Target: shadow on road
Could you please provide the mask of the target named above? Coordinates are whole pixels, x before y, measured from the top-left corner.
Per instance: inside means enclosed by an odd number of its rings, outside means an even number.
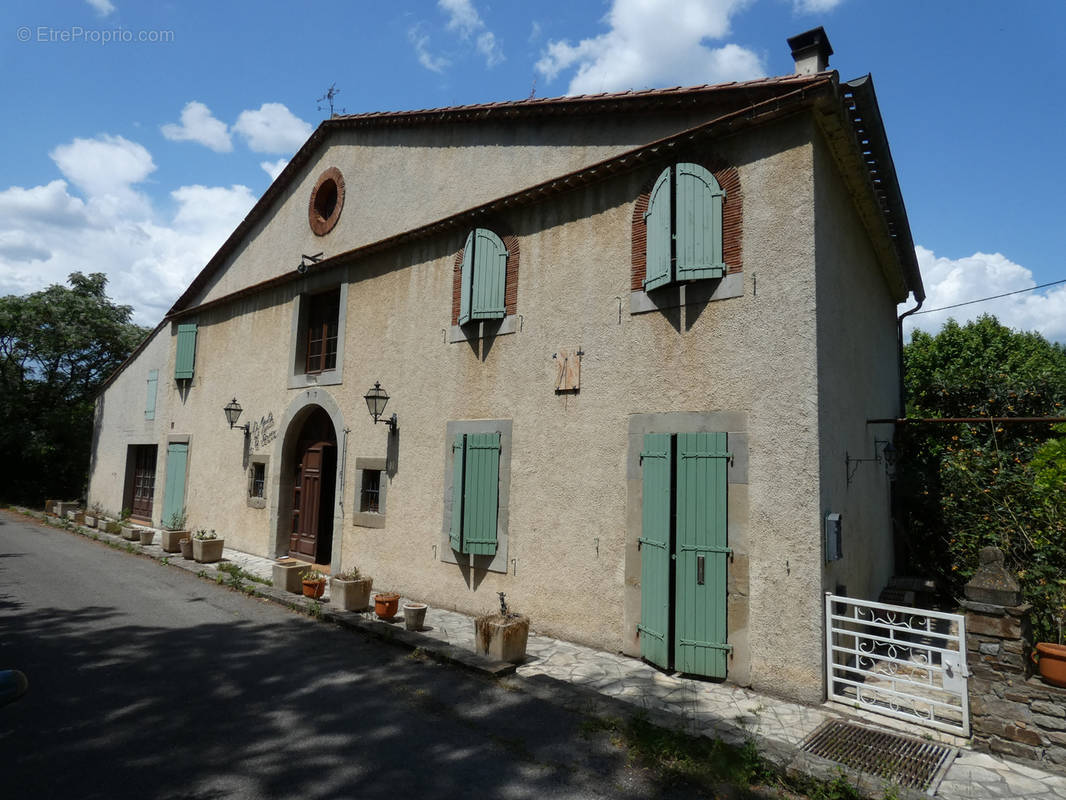
[[[104,607],[26,609],[10,598],[0,599],[0,628],[5,656],[30,677],[30,694],[0,711],[0,757],[5,785],[28,797],[198,799],[229,797],[457,797],[646,796],[662,789],[634,779],[622,753],[603,741],[589,741],[582,734],[580,709],[564,710],[475,676],[332,627],[289,615],[270,625],[241,620],[174,629],[130,626],[118,610]],[[205,584],[205,595],[222,590]]]

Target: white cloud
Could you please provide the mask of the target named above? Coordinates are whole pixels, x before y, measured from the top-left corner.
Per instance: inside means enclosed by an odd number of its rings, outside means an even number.
[[[934,252],[921,246],[915,247],[927,295],[923,308],[934,309],[1036,286],[1031,271],[998,253],[978,253],[957,259],[936,256]],[[1018,330],[1036,330],[1049,339],[1066,343],[1066,284],[1039,292],[1025,292],[1002,298],[932,313],[911,315],[905,320],[906,336],[916,327],[935,334],[947,319],[954,318],[962,324],[983,314],[993,314],[1003,324]],[[901,309],[913,304],[903,304]]]
[[[91,196],[99,196],[127,191],[131,185],[141,182],[156,168],[150,154],[143,146],[122,137],[104,134],[92,139],[75,138],[71,143],[54,148],[50,156],[65,176]]]
[[[134,185],[143,182],[156,168],[151,155],[143,146],[119,136],[103,134],[93,139],[75,138],[71,143],[55,147],[49,155],[64,175],[88,197],[88,207],[90,215],[143,214],[148,201],[144,195],[134,189]]]
[[[440,74],[451,62],[443,56],[434,56],[429,49],[429,36],[425,34],[421,25],[416,25],[408,30],[408,38],[414,48],[418,61],[424,68]]]
[[[824,13],[833,10],[836,6],[840,5],[843,0],[794,0],[793,5],[795,13]]]
[[[535,68],[551,82],[566,70],[577,68],[568,88],[569,95],[673,85],[694,85],[755,78],[766,74],[762,59],[753,51],[732,43],[716,48],[706,46],[706,40],[721,40],[729,34],[731,17],[747,6],[750,0],[615,0],[604,20],[610,28],[606,33],[572,44],[568,41],[550,41]]]
[[[165,138],[174,141],[193,141],[203,145],[217,152],[230,152],[233,148],[227,125],[214,117],[206,105],[197,101],[191,101],[184,106],[181,115],[181,124],[168,123],[161,126],[161,130]]]
[[[76,140],[53,150],[53,159],[74,187],[59,178],[45,185],[24,188],[15,186],[0,190],[0,294],[22,294],[40,289],[52,283],[64,283],[70,271],[103,272],[109,276],[108,293],[119,302],[133,304],[137,322],[154,326],[246,214],[256,199],[249,187],[238,185],[227,187],[183,186],[170,193],[173,209],[160,209],[130,188],[155,168],[149,153],[140,145],[119,137],[101,136],[93,140]]]
[[[257,110],[248,110],[242,111],[232,129],[245,138],[250,148],[255,152],[285,154],[294,152],[306,141],[313,131],[312,126],[294,115],[283,103],[265,103]]]
[[[285,158],[281,158],[273,162],[267,161],[260,162],[260,166],[270,177],[272,181],[276,179],[287,165],[289,160]]]
[[[474,38],[478,52],[485,58],[486,65],[491,67],[505,60],[501,47],[494,33],[489,30],[470,0],[438,0],[438,7],[449,16],[446,28],[456,33],[465,41]]]
[[[101,17],[105,17],[115,11],[115,6],[108,0],[86,0],[87,4],[93,8]]]

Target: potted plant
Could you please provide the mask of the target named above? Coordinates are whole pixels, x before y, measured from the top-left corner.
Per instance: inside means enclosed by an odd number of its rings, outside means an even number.
[[[183,559],[192,560],[194,556],[193,553],[193,539],[190,533],[187,537],[179,540],[179,546]]]
[[[347,611],[363,610],[369,607],[373,579],[369,576],[364,577],[356,566],[351,568],[332,577],[330,581],[331,595],[331,603]]]
[[[74,516],[73,520],[75,524],[80,525],[84,525],[86,521],[86,515],[84,510],[79,509],[74,511]]]
[[[103,507],[98,503],[94,503],[90,508],[89,512],[85,516],[85,524],[91,528],[96,528],[100,519],[103,515]]]
[[[405,603],[403,606],[405,625],[406,630],[413,631],[420,631],[424,627],[427,605],[422,603]]]
[[[525,657],[529,626],[529,617],[510,611],[506,605],[504,592],[499,592],[500,604],[500,612],[479,616],[474,621],[476,651],[480,654],[511,663],[520,663]]]
[[[1033,662],[1037,664],[1040,676],[1045,682],[1060,687],[1066,688],[1066,647],[1062,643],[1062,633],[1063,621],[1066,616],[1066,579],[1059,579],[1060,586],[1053,595],[1055,604],[1055,612],[1052,616],[1058,624],[1058,643],[1044,642],[1036,643],[1030,655]]]
[[[155,536],[155,530],[150,528],[138,528],[138,533],[141,546],[147,546],[153,544]]]
[[[193,558],[199,563],[213,563],[221,560],[224,546],[224,539],[218,537],[214,529],[209,531],[201,528],[192,536],[192,546]]]
[[[130,522],[131,512],[129,508],[124,508],[121,513],[119,521],[121,528],[121,534],[124,539],[131,541],[135,541],[139,540],[139,535],[137,529]]]
[[[166,552],[172,553],[179,552],[181,539],[189,537],[189,531],[185,528],[186,522],[186,512],[184,507],[180,512],[176,511],[164,523],[161,538],[162,549]]]
[[[389,620],[396,616],[398,608],[400,596],[394,593],[379,593],[375,595],[375,613],[378,618],[384,620]]]
[[[321,598],[324,593],[326,582],[326,578],[325,574],[315,568],[310,568],[301,573],[301,579],[303,596],[315,599]]]

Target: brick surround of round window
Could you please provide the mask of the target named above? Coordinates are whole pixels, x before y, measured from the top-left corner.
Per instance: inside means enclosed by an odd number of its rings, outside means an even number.
[[[321,236],[330,232],[334,227],[339,219],[344,204],[345,188],[344,178],[339,170],[334,167],[330,167],[319,176],[311,193],[308,211],[310,227],[315,234]]]

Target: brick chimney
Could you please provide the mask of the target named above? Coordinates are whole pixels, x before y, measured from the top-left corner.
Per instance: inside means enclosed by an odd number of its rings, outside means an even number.
[[[820,26],[787,39],[795,62],[796,74],[808,75],[827,70],[829,65],[829,57],[833,52],[824,28]]]

